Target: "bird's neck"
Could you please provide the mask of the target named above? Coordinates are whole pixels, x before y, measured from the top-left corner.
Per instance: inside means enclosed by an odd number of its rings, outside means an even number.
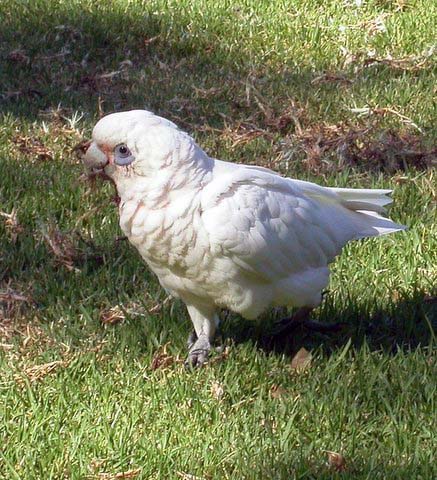
[[[129,176],[129,172],[122,178],[117,179],[117,191],[122,203],[131,202],[141,202],[146,204],[152,208],[162,208],[168,205],[182,196],[198,194],[210,180],[211,176],[211,169],[203,166],[183,165],[177,169],[163,169],[150,176]]]

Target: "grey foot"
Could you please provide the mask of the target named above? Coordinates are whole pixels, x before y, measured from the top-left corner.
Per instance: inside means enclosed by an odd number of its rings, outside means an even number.
[[[308,320],[304,322],[303,321],[302,325],[306,330],[322,333],[329,333],[334,332],[332,333],[338,332],[344,328],[347,324],[343,322],[324,323],[312,320]]]
[[[323,323],[309,319],[310,315],[311,309],[305,307],[298,310],[292,317],[286,318],[277,323],[274,330],[274,335],[277,336],[293,332],[296,328],[301,327],[305,328],[307,330],[315,332],[324,333],[338,332],[347,324],[343,322]]]
[[[185,366],[190,367],[200,367],[205,364],[208,358],[211,347],[210,341],[206,335],[201,335],[192,345],[189,351],[188,357],[185,362]],[[189,340],[192,337],[191,334]]]

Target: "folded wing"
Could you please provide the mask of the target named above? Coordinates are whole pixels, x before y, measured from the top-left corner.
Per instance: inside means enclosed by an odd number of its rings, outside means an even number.
[[[216,254],[229,257],[242,268],[268,282],[276,282],[297,274],[322,269],[328,265],[349,240],[380,235],[405,228],[381,216],[384,205],[390,202],[386,190],[371,190],[333,189],[321,187],[312,183],[286,179],[267,171],[242,166],[220,172],[204,190],[202,197],[202,219]]]

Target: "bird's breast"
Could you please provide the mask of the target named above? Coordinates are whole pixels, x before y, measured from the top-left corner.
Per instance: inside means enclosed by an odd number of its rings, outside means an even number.
[[[132,201],[120,203],[120,225],[122,230],[153,270],[159,275],[167,271],[177,276],[190,278],[198,276],[200,270],[208,261],[208,243],[200,219],[200,211],[195,202],[180,202],[176,204],[168,204],[163,208],[153,207],[144,200]]]

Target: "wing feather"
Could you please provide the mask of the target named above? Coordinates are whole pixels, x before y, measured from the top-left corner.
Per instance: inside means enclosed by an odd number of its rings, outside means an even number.
[[[386,197],[388,190],[347,190],[327,188],[308,182],[283,178],[263,169],[247,168],[242,165],[232,165],[227,169],[221,164],[219,173],[204,190],[202,196],[202,219],[213,244],[221,246],[223,255],[231,257],[240,266],[266,280],[275,281],[314,269],[325,268],[339,253],[347,241],[368,236],[374,236],[386,232],[383,227],[392,227],[392,231],[401,227],[377,214],[391,200]],[[356,201],[360,206],[365,203],[372,206],[373,212],[355,212]]]
[[[339,251],[344,242],[338,235],[333,234],[327,212],[321,212],[317,201],[308,197],[297,187],[287,180],[275,175],[261,171],[241,169],[233,172],[227,177],[214,181],[211,188],[206,188],[202,196],[203,222],[213,244],[221,245],[223,254],[237,261],[239,266],[267,280],[274,281],[287,278],[293,274],[315,268],[326,266]]]

